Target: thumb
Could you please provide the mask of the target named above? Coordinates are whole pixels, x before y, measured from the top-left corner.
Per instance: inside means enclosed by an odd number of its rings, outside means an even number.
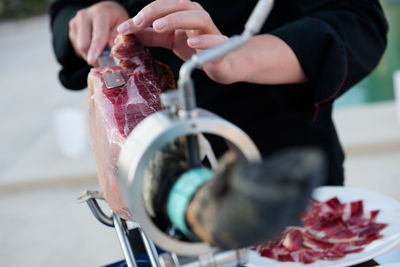
[[[109,38],[109,28],[108,21],[103,19],[103,17],[99,16],[98,16],[94,18],[93,22],[92,39],[88,53],[88,55],[87,60],[89,64],[94,65],[95,65],[98,57],[104,49],[108,42]]]
[[[116,37],[118,34],[118,33],[117,29],[118,25],[114,27],[113,27],[110,32],[109,35],[108,41],[108,45],[109,47],[113,47],[114,45],[114,41]]]

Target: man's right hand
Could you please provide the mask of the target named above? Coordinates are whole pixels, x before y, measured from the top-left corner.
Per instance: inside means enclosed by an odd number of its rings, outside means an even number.
[[[75,52],[91,65],[97,65],[97,59],[98,57],[107,45],[112,46],[117,33],[117,29],[118,25],[129,18],[129,15],[125,8],[116,2],[108,1],[103,1],[81,10],[77,12],[74,18],[69,23],[69,37]]]

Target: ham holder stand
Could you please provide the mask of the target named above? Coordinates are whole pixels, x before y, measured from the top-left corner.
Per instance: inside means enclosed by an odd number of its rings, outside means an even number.
[[[186,223],[185,218],[188,206],[196,191],[210,178],[210,174],[218,167],[210,145],[206,141],[209,149],[204,150],[204,140],[203,135],[213,135],[223,139],[230,149],[246,162],[255,163],[262,161],[260,152],[248,135],[236,126],[220,117],[206,110],[196,107],[196,103],[193,82],[191,75],[196,68],[200,68],[206,64],[219,59],[242,46],[255,34],[259,32],[273,7],[273,0],[259,0],[246,24],[243,34],[232,37],[223,43],[193,56],[183,64],[180,70],[177,90],[166,92],[161,95],[161,101],[166,108],[147,117],[134,128],[127,138],[119,155],[118,166],[118,179],[119,187],[123,201],[131,213],[152,266],[159,267],[168,267],[183,266],[188,267],[223,266],[241,266],[246,264],[247,260],[248,248],[243,248],[240,243],[233,249],[223,245],[202,241],[208,238],[195,237]],[[181,137],[186,138],[188,161],[193,168],[180,176],[171,188],[168,199],[168,216],[175,230],[183,234],[186,238],[177,238],[172,230],[166,231],[158,226],[148,212],[144,199],[146,170],[157,152]],[[114,214],[109,216],[104,213],[97,203],[100,195],[97,191],[86,191],[80,200],[87,203],[95,217],[102,223],[116,229],[127,265],[131,267],[138,266],[133,253],[132,244],[128,238],[128,231],[127,222]],[[200,167],[204,153],[208,159],[210,167],[207,171]],[[158,253],[156,246],[167,252]],[[307,190],[306,195],[310,195],[312,190]]]

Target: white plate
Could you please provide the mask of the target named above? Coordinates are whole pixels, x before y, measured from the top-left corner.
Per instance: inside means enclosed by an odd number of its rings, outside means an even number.
[[[335,196],[337,196],[341,202],[348,202],[352,201],[363,200],[365,211],[379,209],[380,211],[377,217],[376,221],[380,223],[386,223],[389,225],[382,230],[383,238],[377,240],[366,246],[362,252],[349,254],[340,260],[332,261],[325,261],[321,260],[311,264],[305,264],[290,262],[281,263],[271,259],[259,256],[255,251],[249,252],[249,262],[246,266],[250,267],[259,266],[268,266],[291,267],[301,266],[314,267],[334,267],[349,266],[368,261],[388,251],[400,243],[400,202],[394,199],[378,193],[354,188],[335,186],[326,186],[315,189],[313,197],[320,201],[325,201]]]

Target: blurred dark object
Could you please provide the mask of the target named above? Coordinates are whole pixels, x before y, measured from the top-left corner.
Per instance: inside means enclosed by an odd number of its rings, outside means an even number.
[[[50,3],[50,0],[0,0],[0,20],[15,19],[21,19],[36,15],[42,14],[46,14],[48,4]]]

